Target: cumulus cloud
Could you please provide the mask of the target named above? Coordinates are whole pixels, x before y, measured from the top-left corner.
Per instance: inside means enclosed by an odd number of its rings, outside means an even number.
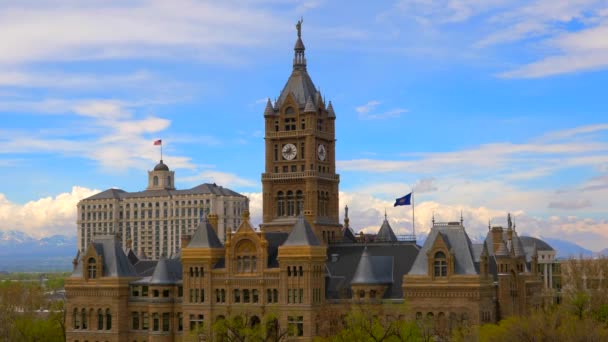
[[[76,215],[77,211],[76,204],[82,199],[93,195],[100,191],[77,186],[74,186],[70,192],[62,193],[52,197],[47,197],[21,204],[11,202],[5,195],[0,193],[0,231],[16,230],[21,231],[38,238],[58,234],[71,236],[76,235]]]

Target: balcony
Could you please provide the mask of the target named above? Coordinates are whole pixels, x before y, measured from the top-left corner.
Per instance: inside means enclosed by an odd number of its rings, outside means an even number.
[[[334,181],[339,181],[339,175],[337,174],[321,173],[321,172],[309,170],[310,171],[299,172],[277,173],[262,173],[262,181],[267,180],[290,180],[295,179],[310,178],[314,177]]]

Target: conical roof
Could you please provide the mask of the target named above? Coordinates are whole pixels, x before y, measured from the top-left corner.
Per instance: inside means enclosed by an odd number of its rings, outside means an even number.
[[[186,248],[224,248],[218,237],[213,227],[209,222],[206,216],[199,224],[194,234],[191,239]]]
[[[335,118],[336,117],[334,109],[331,101],[330,100],[327,109],[328,113],[328,117],[333,118]]]
[[[283,244],[283,246],[320,246],[320,244],[310,225],[304,218],[301,214],[292,228],[292,229],[287,239]]]
[[[398,240],[391,227],[386,217],[380,229],[377,234],[376,239],[376,241],[383,241],[394,242],[398,241]]]
[[[351,284],[389,284],[393,282],[392,275],[392,263],[387,256],[375,257],[370,256],[366,246],[364,249],[351,282]]]
[[[149,282],[151,284],[155,284],[159,285],[172,283],[167,265],[167,260],[162,256],[158,261],[155,268],[152,276]]]
[[[264,116],[268,116],[276,114],[275,113],[272,104],[270,100],[270,98],[268,98],[265,110],[264,112]]]
[[[315,112],[315,108],[312,97],[309,96],[304,109],[304,112]]]

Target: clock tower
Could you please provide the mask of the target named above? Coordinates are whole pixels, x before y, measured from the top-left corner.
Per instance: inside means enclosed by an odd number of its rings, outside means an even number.
[[[331,102],[326,103],[307,72],[305,48],[301,38],[301,19],[296,25],[298,35],[294,49],[293,70],[286,84],[274,104],[269,99],[264,112],[265,124],[265,171],[262,175],[263,195],[263,231],[281,231],[290,232],[299,214],[303,214],[312,227],[319,240],[326,243],[340,239],[341,226],[339,222],[339,176],[336,172],[335,163],[335,114]]]

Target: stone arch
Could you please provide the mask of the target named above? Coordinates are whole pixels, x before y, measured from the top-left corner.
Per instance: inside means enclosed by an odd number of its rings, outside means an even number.
[[[252,328],[260,324],[261,322],[260,318],[256,315],[253,315],[249,320],[249,326]]]

